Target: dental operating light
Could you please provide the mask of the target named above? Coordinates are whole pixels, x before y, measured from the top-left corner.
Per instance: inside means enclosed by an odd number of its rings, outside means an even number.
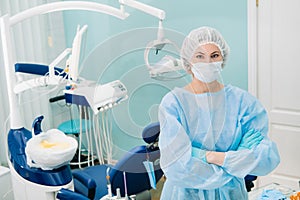
[[[171,45],[175,47],[176,51],[180,51],[178,47],[175,43],[164,37],[164,29],[162,23],[165,18],[165,11],[146,5],[134,0],[118,0],[121,5],[121,10],[125,11],[124,5],[137,9],[154,16],[158,18],[159,20],[158,24],[157,39],[148,43],[145,49],[144,54],[144,60],[147,67],[149,71],[150,77],[157,79],[164,80],[169,80],[181,78],[186,75],[178,72],[183,69],[181,60],[174,58],[171,56],[164,57],[162,60],[154,65],[150,64],[149,59],[149,54],[151,50],[155,50],[156,55],[167,45]],[[172,73],[174,72],[177,74],[174,76],[167,76],[166,74]]]

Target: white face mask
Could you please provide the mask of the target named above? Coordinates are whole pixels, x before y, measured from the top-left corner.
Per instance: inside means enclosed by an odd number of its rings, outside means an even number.
[[[208,83],[212,82],[216,80],[220,77],[220,73],[222,70],[222,63],[224,62],[220,61],[222,62],[217,62],[205,63],[201,62],[195,63],[193,64],[191,70],[195,77],[196,78],[201,81],[207,83]]]

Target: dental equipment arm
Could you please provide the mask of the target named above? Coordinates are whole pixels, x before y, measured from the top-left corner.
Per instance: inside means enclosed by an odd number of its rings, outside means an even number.
[[[24,73],[38,75],[42,76],[17,83],[13,89],[14,94],[18,94],[25,91],[29,89],[33,89],[33,88],[46,86],[51,85],[57,85],[61,83],[62,83],[63,77],[66,77],[67,75],[64,71],[63,69],[55,67],[54,70],[54,76],[46,76],[49,70],[49,67],[45,65],[38,64],[24,63],[16,63],[15,66],[15,72],[18,73]]]
[[[39,77],[20,82],[20,83],[16,84],[13,90],[15,94],[18,94],[25,91],[29,89],[33,89],[33,88],[46,86],[51,85],[57,85],[63,82],[63,77],[66,77],[67,75],[64,71],[64,70],[60,68],[54,67],[54,76],[46,76],[49,71],[49,67],[45,65],[38,64],[24,63],[18,63],[16,64],[15,65],[15,72],[18,73],[24,73],[37,75],[41,75],[43,77]]]
[[[10,26],[11,26],[24,20],[31,17],[43,14],[45,14],[58,11],[73,10],[84,10],[107,14],[116,17],[120,19],[125,19],[130,15],[114,7],[103,4],[93,2],[79,1],[67,1],[65,2],[57,2],[40,5],[29,9],[19,13],[11,17],[10,22]]]
[[[18,73],[25,73],[39,75],[44,76],[42,77],[34,78],[29,80],[23,81],[19,83],[16,84],[13,90],[15,94],[18,94],[25,91],[29,89],[51,85],[57,85],[61,83],[63,79],[67,74],[65,73],[63,69],[55,67],[58,63],[62,60],[71,52],[71,48],[67,48],[48,66],[39,64],[23,63],[19,63],[15,64],[15,72]],[[49,76],[46,75],[49,73]]]
[[[63,78],[58,76],[50,77],[45,76],[41,77],[21,82],[23,83],[18,84],[15,86],[13,91],[17,94],[18,94],[25,91],[29,89],[34,89],[32,88],[47,86],[52,85],[56,86],[56,85],[60,84],[60,83]]]
[[[55,66],[61,62],[64,58],[70,54],[71,54],[68,60],[67,61],[67,67],[69,71],[68,74],[68,78],[72,80],[73,81],[77,81],[78,79],[78,71],[80,55],[82,40],[83,35],[86,33],[87,29],[87,25],[84,25],[81,29],[79,25],[77,28],[77,31],[75,36],[73,40],[72,48],[68,48],[63,51],[49,66],[48,69],[48,75],[46,75],[47,73],[42,74],[45,76],[27,80],[17,84],[14,88],[14,92],[17,94],[36,87],[41,87],[51,85],[58,85],[63,82],[63,77],[61,76],[57,76],[55,73]],[[35,69],[36,71],[40,71],[39,70],[36,66]],[[33,73],[34,73],[34,70],[29,70]],[[23,69],[23,71],[27,70],[28,69]]]
[[[124,11],[124,9],[123,5],[126,5],[131,7],[142,11],[146,13],[154,16],[158,18],[160,19],[158,20],[164,20],[165,18],[165,12],[163,10],[159,9],[156,8],[142,3],[134,0],[119,0],[119,2],[121,5],[122,6],[121,9],[122,10]]]

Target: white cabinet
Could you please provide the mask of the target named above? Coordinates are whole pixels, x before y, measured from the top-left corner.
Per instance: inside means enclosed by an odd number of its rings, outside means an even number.
[[[0,186],[1,184],[0,193],[0,199],[5,200],[13,200],[13,196],[11,180],[10,172],[9,168],[8,168],[1,166],[0,167]]]

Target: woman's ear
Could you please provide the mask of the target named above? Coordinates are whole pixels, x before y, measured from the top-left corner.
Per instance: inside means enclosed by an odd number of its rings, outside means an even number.
[[[192,74],[191,67],[192,66],[188,66],[187,68],[186,66],[186,71],[188,74]]]
[[[182,60],[183,66],[185,70],[188,74],[192,74],[191,69],[192,66],[190,62],[189,62],[185,59],[183,58]]]
[[[221,66],[222,68],[223,70],[225,66],[225,62],[223,61]]]

